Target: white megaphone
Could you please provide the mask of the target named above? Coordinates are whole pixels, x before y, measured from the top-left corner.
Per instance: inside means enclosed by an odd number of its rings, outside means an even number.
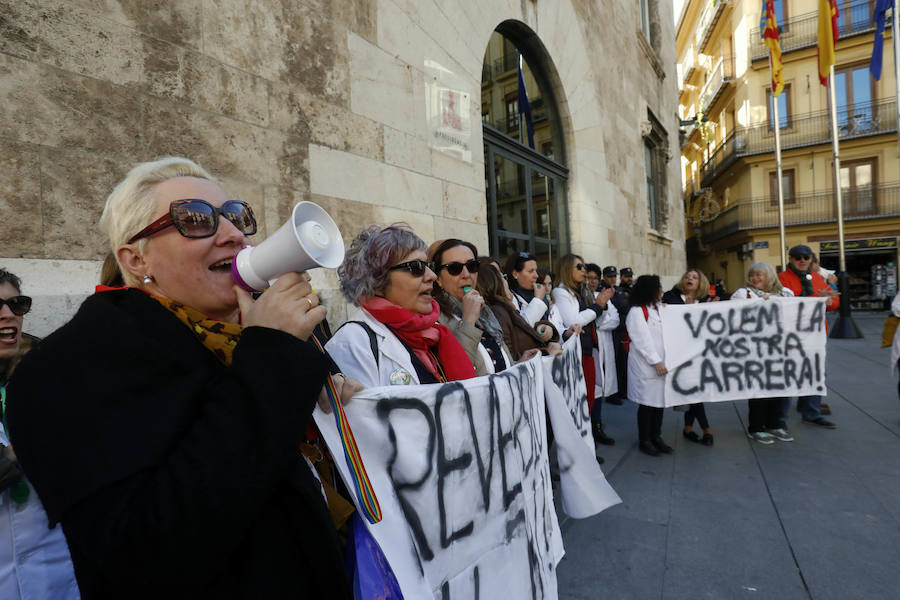
[[[298,272],[316,267],[337,268],[344,259],[344,244],[337,225],[324,209],[312,202],[302,201],[295,205],[289,220],[259,245],[246,247],[239,252],[232,263],[232,275],[235,282],[248,291],[262,291],[269,286],[269,281],[289,272]]]

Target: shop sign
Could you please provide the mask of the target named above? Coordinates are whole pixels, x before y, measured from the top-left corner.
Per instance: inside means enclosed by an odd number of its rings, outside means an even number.
[[[897,248],[897,237],[883,237],[881,238],[857,239],[845,240],[844,246],[846,251],[888,250]],[[820,253],[834,253],[839,252],[839,241],[820,242]]]
[[[754,243],[754,249],[757,250],[764,249],[768,249],[769,247],[769,242],[767,241],[757,241],[755,242]]]

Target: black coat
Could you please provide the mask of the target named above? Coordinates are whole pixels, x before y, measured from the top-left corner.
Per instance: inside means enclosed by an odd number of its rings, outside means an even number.
[[[245,328],[229,368],[220,363],[174,315],[144,293],[133,289],[95,294],[84,303],[72,321],[53,334],[21,363],[8,389],[8,418],[15,450],[45,506],[51,522],[61,521],[69,546],[83,598],[350,598],[339,545],[320,487],[298,452],[328,365],[316,348],[284,332],[258,327]]]

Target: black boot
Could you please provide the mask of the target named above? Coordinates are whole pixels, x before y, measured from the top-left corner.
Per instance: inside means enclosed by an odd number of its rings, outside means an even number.
[[[646,454],[653,456],[659,456],[660,452],[650,441],[642,441],[639,445],[639,449]]]
[[[611,446],[615,444],[615,440],[612,438],[606,435],[603,429],[602,423],[598,422],[593,424],[593,436],[595,443]]]

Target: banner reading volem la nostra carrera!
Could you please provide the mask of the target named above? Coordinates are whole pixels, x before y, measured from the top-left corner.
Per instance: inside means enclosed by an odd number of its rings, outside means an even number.
[[[770,298],[683,305],[664,305],[661,312],[667,369],[665,396],[666,406],[703,402],[788,396],[825,395],[826,298]]]

